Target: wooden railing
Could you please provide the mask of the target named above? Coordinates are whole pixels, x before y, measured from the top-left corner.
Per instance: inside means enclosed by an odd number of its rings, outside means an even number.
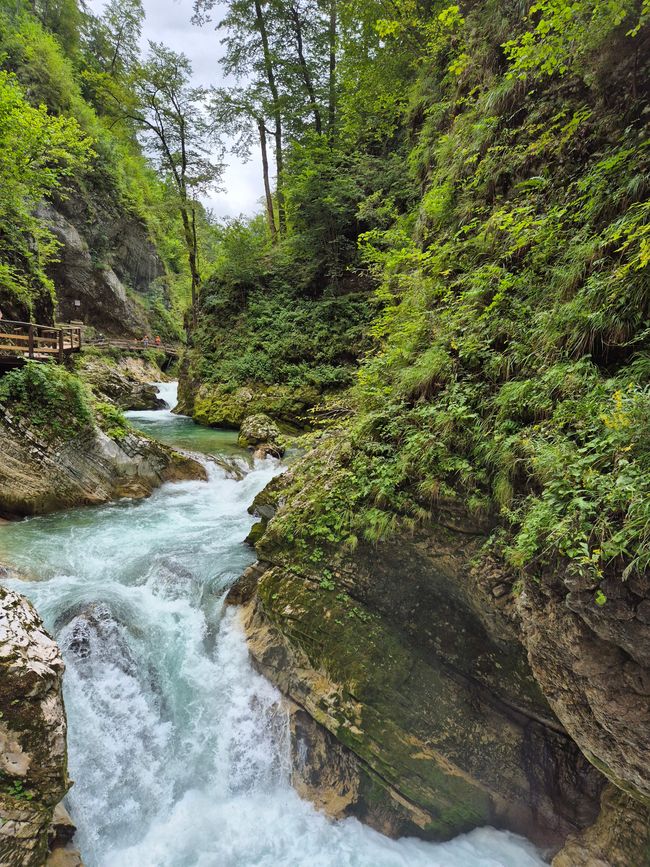
[[[82,345],[82,328],[78,326],[51,326],[0,319],[0,355],[41,360],[52,358],[62,363],[66,355],[80,350]]]
[[[91,339],[86,341],[87,344],[101,348],[109,348],[113,347],[130,351],[143,351],[149,349],[153,349],[161,351],[173,358],[179,356],[179,349],[177,345],[160,342],[158,343],[151,339],[146,343],[142,340],[135,340],[116,338],[100,338]]]

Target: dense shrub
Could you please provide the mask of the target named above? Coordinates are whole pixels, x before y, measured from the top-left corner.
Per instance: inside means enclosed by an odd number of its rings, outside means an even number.
[[[12,416],[23,420],[29,425],[37,429],[41,435],[53,438],[68,438],[93,428],[93,414],[88,394],[81,380],[60,365],[29,362],[22,367],[6,374],[0,381],[0,401]]]

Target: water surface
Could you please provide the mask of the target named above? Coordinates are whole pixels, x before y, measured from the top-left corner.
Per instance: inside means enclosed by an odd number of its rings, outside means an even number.
[[[276,689],[252,669],[235,611],[221,606],[225,590],[254,557],[243,541],[252,524],[246,506],[282,467],[269,460],[255,463],[238,482],[213,463],[208,463],[209,481],[166,484],[147,499],[74,510],[0,527],[0,559],[39,579],[32,582],[13,582],[13,586],[30,596],[61,645],[66,662],[65,695],[69,726],[70,774],[76,782],[67,800],[79,830],[77,837],[87,867],[538,867],[542,862],[532,845],[510,834],[483,828],[444,844],[429,844],[414,839],[390,840],[352,819],[331,823],[291,789],[286,718]],[[232,433],[195,427],[191,421],[164,410],[154,413],[130,413],[131,421],[165,442],[210,454],[240,455],[243,467],[250,468]],[[173,402],[173,388],[164,393]]]

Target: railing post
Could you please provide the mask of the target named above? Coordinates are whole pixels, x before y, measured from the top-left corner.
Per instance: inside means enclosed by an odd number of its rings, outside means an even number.
[[[58,357],[59,363],[63,363],[64,359],[64,333],[63,329],[59,329],[58,334]]]
[[[31,324],[29,324],[28,329],[28,355],[30,359],[34,359],[34,326]]]

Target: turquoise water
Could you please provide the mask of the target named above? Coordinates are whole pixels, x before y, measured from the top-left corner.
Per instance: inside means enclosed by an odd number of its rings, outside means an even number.
[[[229,433],[189,427],[190,422],[165,411],[131,414],[131,421],[168,442],[212,454],[239,455],[246,475],[238,482],[208,461],[209,481],[166,484],[148,499],[75,510],[0,527],[0,559],[39,579],[12,585],[31,597],[61,646],[66,660],[65,695],[69,726],[70,774],[76,782],[67,800],[79,830],[77,839],[88,867],[536,867],[543,863],[530,843],[508,834],[484,828],[441,845],[409,839],[392,841],[351,819],[332,823],[296,795],[290,785],[287,720],[277,690],[251,668],[236,612],[222,607],[224,591],[254,557],[243,541],[252,523],[246,506],[282,467],[270,460],[250,464]]]

